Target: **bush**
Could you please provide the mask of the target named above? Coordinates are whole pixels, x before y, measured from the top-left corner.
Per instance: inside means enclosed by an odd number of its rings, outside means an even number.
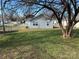
[[[27,25],[26,28],[29,28]]]

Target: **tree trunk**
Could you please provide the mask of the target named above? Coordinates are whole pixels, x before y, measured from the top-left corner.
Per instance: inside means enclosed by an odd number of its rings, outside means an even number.
[[[59,25],[62,31],[63,37],[64,39],[71,38],[73,34],[72,32],[74,25],[74,24],[69,25],[64,29],[63,25],[60,23]]]
[[[71,35],[72,32],[65,32],[63,33],[63,37],[64,39],[71,38],[72,37],[72,33]]]
[[[4,16],[3,12],[4,14],[3,3],[2,2],[4,1],[1,0],[1,13],[2,15],[1,14],[2,18],[3,30],[4,34],[5,32],[5,28],[4,21],[4,17],[2,16]]]
[[[69,26],[66,28],[64,33],[63,34],[63,38],[71,38],[73,34],[73,32],[72,34],[73,30],[74,24],[70,25],[72,26]]]

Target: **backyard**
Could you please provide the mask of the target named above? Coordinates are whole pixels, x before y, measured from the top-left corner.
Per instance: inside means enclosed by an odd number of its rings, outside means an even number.
[[[79,0],[0,0],[0,59],[79,59]]]
[[[62,35],[60,30],[45,30],[43,31],[37,31],[21,32],[17,32],[2,34],[0,34],[0,59],[79,59],[79,37],[78,33],[79,35],[79,30],[76,30],[76,33],[74,30],[75,34],[74,32],[74,37],[70,39],[62,39],[61,35]]]

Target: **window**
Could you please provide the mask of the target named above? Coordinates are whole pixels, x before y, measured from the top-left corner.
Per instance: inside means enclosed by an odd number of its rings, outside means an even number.
[[[37,22],[36,25],[37,26],[38,26]]]
[[[34,22],[33,25],[34,26],[38,26],[38,22]]]
[[[47,22],[47,26],[49,26],[49,22]]]
[[[35,26],[35,23],[33,23],[33,26]]]

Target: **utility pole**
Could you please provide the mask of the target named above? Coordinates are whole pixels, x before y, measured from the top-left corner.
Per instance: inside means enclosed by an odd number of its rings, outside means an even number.
[[[4,19],[4,13],[3,4],[3,0],[1,0],[1,11],[2,21],[3,31],[5,34],[5,30]]]

